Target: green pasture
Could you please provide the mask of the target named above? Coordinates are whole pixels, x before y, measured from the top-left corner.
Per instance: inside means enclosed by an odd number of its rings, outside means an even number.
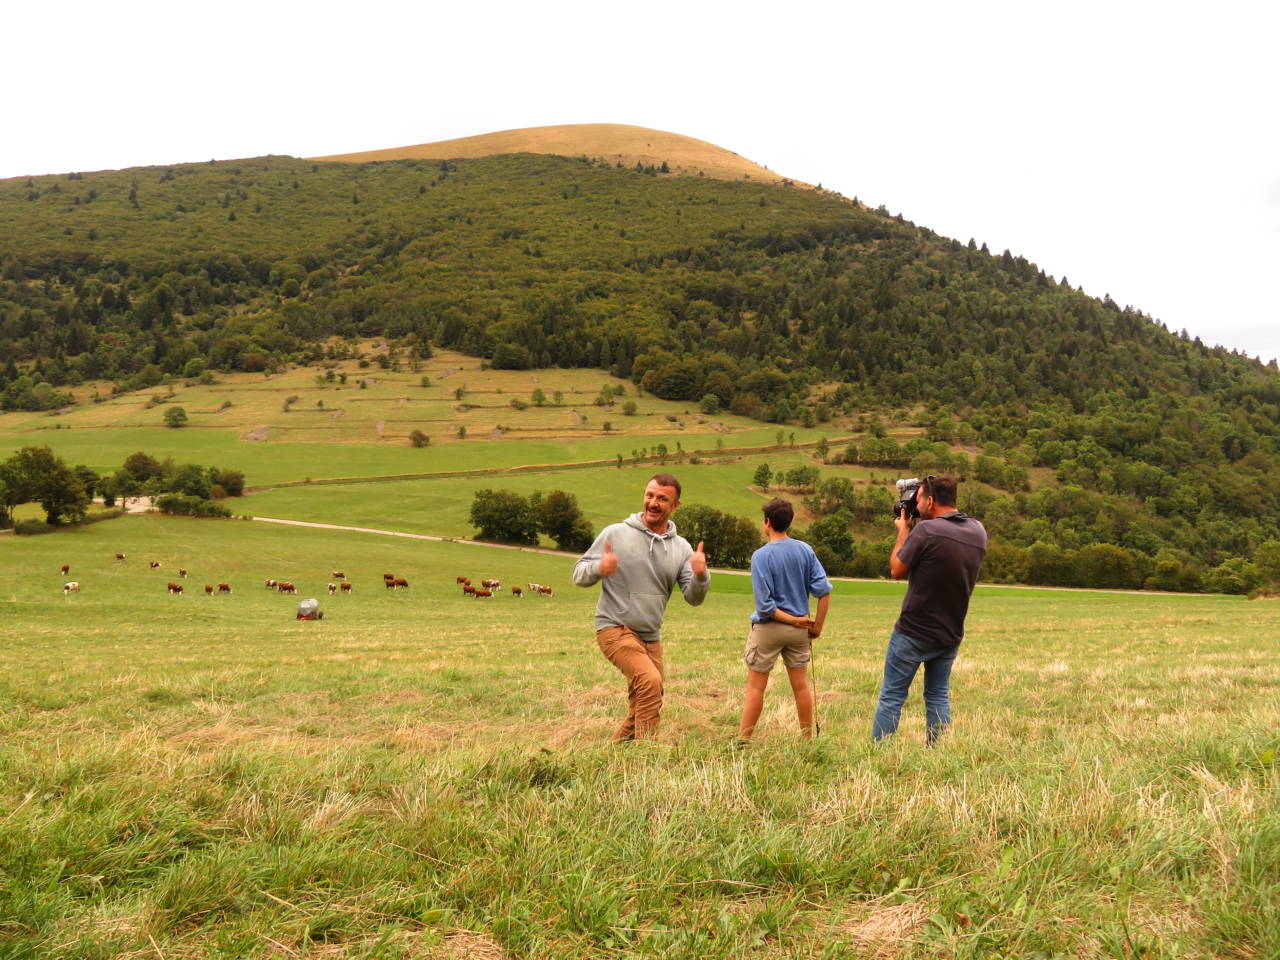
[[[282,487],[255,493],[231,502],[238,513],[457,537],[472,537],[476,532],[469,515],[477,489],[509,489],[522,495],[559,489],[575,494],[586,517],[596,531],[638,509],[647,479],[660,470],[670,470],[681,480],[683,504],[706,504],[738,516],[757,517],[766,498],[752,486],[754,472],[761,461],[783,469],[815,461],[799,452],[785,450],[773,455],[733,458],[727,463],[657,463],[551,471],[539,471],[328,485],[322,484]],[[823,472],[865,477],[870,474],[864,469],[828,467]],[[798,505],[800,497],[788,494]]]
[[[336,477],[398,475],[614,458],[664,443],[670,452],[702,450],[710,456],[725,448],[774,446],[781,428],[787,445],[847,435],[848,424],[825,424],[822,429],[771,426],[724,412],[704,417],[695,406],[636,395],[634,386],[595,370],[494,371],[482,369],[477,359],[443,351],[414,372],[394,372],[345,360],[333,369],[347,374],[347,384],[324,382],[320,367],[296,367],[275,375],[232,374],[209,386],[183,380],[128,394],[95,403],[87,401],[61,412],[0,412],[0,457],[27,445],[47,445],[70,464],[84,464],[100,472],[115,471],[129,454],[142,449],[153,456],[242,470],[251,486]],[[626,392],[611,409],[593,404],[605,384],[622,386]],[[165,427],[164,413],[172,405],[188,413],[187,427]],[[413,449],[408,438],[415,429],[428,435],[430,446]],[[530,399],[534,388],[544,389],[548,404],[538,407]],[[621,407],[629,399],[637,404],[636,416],[625,416]],[[529,404],[523,411],[510,406],[513,398]],[[556,390],[564,394],[560,405],[552,401]],[[460,386],[465,392],[461,401],[453,395]]]
[[[884,645],[901,597],[900,583],[839,583],[815,658],[821,737],[802,743],[782,677],[772,683],[757,740],[745,752],[731,748],[745,674],[739,658],[750,601],[748,578],[718,573],[702,608],[673,601],[665,635],[667,697],[660,742],[612,749],[603,742],[624,708],[623,682],[592,643],[593,590],[570,585],[572,557],[232,520],[195,521],[143,514],[44,536],[0,539],[0,957],[574,957],[1260,957],[1280,955],[1280,778],[1274,761],[1280,740],[1280,604],[1234,598],[978,588],[953,683],[955,728],[936,750],[924,747],[922,705],[915,689],[896,740],[874,748],[867,740]],[[553,598],[465,600],[454,581],[459,574],[552,584]],[[263,588],[264,577],[288,578],[323,603],[324,621],[294,621],[294,600]],[[356,585],[349,597],[323,593],[335,569]],[[165,592],[180,565],[190,570],[182,597]],[[385,571],[409,580],[409,590],[390,592],[379,584]],[[226,581],[234,593],[206,598],[202,584]],[[63,596],[63,562],[83,591]]]

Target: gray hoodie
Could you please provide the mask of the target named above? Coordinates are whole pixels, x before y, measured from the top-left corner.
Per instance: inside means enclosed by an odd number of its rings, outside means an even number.
[[[678,583],[686,601],[693,606],[702,604],[710,585],[709,571],[700,578],[694,576],[689,561],[694,549],[678,534],[674,522],[669,520],[665,534],[656,534],[643,523],[639,512],[622,522],[609,525],[599,534],[590,548],[576,563],[573,573],[574,584],[585,587],[604,580],[596,611],[596,631],[612,626],[624,626],[634,630],[644,642],[659,641],[666,606],[674,586]],[[610,577],[601,578],[600,561],[607,540],[618,559],[618,569]]]

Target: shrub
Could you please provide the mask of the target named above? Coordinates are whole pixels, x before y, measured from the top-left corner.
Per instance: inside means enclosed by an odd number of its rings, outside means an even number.
[[[239,497],[243,495],[245,478],[243,472],[238,470],[222,469],[217,472],[216,484],[223,488],[228,496]]]
[[[725,513],[707,505],[699,504],[689,504],[682,507],[678,515],[679,532],[695,549],[699,542],[705,542],[705,553],[717,566],[744,569],[748,568],[751,554],[762,544],[758,524],[750,520]]]
[[[471,523],[478,528],[478,538],[483,539],[532,545],[537,543],[538,511],[524,496],[507,490],[482,489],[476,492],[470,512]]]
[[[222,505],[203,498],[178,494],[164,494],[156,499],[155,506],[161,512],[167,514],[200,517],[228,517],[232,515],[230,509]]]

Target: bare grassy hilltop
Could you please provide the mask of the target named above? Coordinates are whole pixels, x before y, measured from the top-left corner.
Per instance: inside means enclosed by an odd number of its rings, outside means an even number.
[[[714,144],[684,135],[624,124],[572,124],[507,130],[476,136],[408,146],[311,158],[315,160],[359,163],[411,159],[470,159],[504,154],[525,153],[586,156],[630,168],[636,165],[660,167],[665,161],[671,174],[699,176],[727,180],[748,180],[770,184],[788,183],[805,186]]]

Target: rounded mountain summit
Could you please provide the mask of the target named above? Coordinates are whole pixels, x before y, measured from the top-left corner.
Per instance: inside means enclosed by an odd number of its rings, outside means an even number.
[[[357,163],[409,159],[466,159],[505,154],[527,153],[603,159],[612,164],[633,167],[637,164],[660,168],[666,163],[671,174],[768,183],[787,183],[799,186],[810,186],[787,178],[719,146],[687,136],[636,126],[617,124],[574,124],[515,129],[425,144],[310,158],[314,160]]]

